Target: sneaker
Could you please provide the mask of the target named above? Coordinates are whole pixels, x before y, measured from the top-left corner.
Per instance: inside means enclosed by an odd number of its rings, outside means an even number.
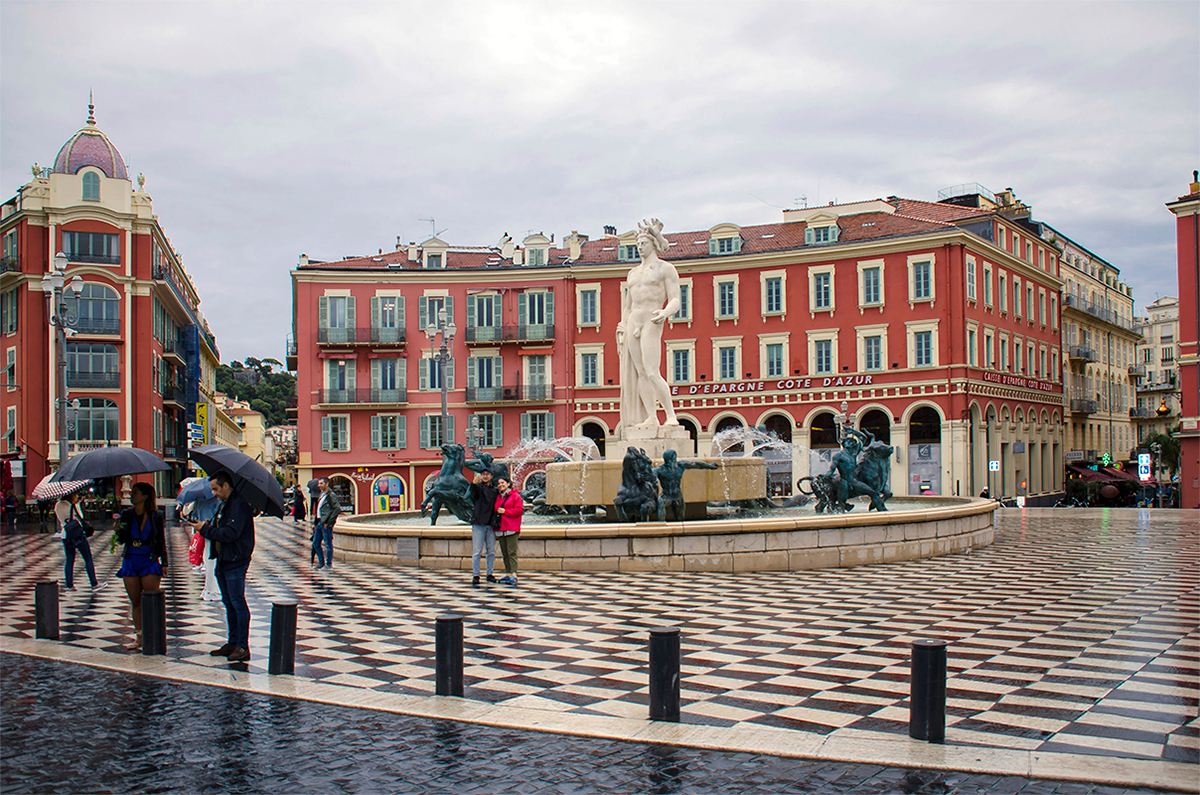
[[[108,586],[110,581],[102,581],[92,586],[92,591],[98,591],[103,589]]]
[[[71,592],[77,591],[75,590],[77,589],[73,586],[66,586],[65,588],[64,586],[64,591]]]
[[[250,661],[251,656],[248,650],[243,647],[235,647],[227,656],[229,662],[233,663]]]
[[[227,643],[222,646],[209,652],[211,656],[227,656],[237,649],[235,645]]]
[[[477,587],[480,583],[480,578],[478,575],[474,575],[472,579],[472,585]]]
[[[498,582],[497,578],[492,574],[488,574],[486,578],[487,582],[494,583]]]
[[[502,584],[515,586],[517,583],[516,579],[510,575],[500,578],[499,583]]]

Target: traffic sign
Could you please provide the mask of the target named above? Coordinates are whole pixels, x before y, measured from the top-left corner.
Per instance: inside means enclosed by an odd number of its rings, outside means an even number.
[[[1000,471],[1000,461],[996,460],[989,460],[989,471]]]
[[[1140,480],[1147,481],[1151,479],[1151,455],[1148,453],[1139,453],[1138,458],[1138,475]]]

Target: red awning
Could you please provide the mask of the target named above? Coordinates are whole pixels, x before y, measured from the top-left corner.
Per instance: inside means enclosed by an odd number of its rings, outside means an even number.
[[[1112,478],[1097,471],[1093,471],[1085,466],[1073,464],[1069,464],[1067,468],[1071,472],[1088,482],[1108,482]]]
[[[1102,467],[1101,471],[1110,475],[1116,480],[1126,482],[1141,483],[1136,476],[1130,474],[1120,469],[1113,467]]]

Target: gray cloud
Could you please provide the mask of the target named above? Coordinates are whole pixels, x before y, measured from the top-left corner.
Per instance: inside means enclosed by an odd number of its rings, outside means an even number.
[[[598,233],[605,223],[627,229],[641,216],[656,214],[674,229],[704,229],[720,221],[766,223],[801,195],[811,203],[898,194],[931,200],[942,187],[974,180],[994,189],[1010,186],[1043,218],[1111,261],[1134,288],[1139,307],[1176,290],[1172,218],[1162,204],[1183,192],[1200,153],[1200,26],[1192,4],[1180,3],[470,3],[6,3],[0,6],[0,187],[15,192],[35,160],[45,165],[84,118],[86,91],[95,87],[99,124],[120,148],[133,173],[145,172],[156,210],[194,278],[226,359],[282,354],[291,314],[289,271],[300,252],[328,260],[427,237],[432,216],[453,243],[491,244],[504,232]]]

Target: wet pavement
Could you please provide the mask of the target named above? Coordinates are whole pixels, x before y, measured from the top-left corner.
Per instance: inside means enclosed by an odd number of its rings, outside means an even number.
[[[1147,795],[1155,790],[1030,780],[1025,778],[796,760],[758,754],[730,753],[500,729],[450,721],[414,718],[176,682],[0,653],[3,690],[0,717],[0,788],[5,793],[85,792],[208,793],[739,793],[858,793],[928,795],[999,793],[1086,795]]]

